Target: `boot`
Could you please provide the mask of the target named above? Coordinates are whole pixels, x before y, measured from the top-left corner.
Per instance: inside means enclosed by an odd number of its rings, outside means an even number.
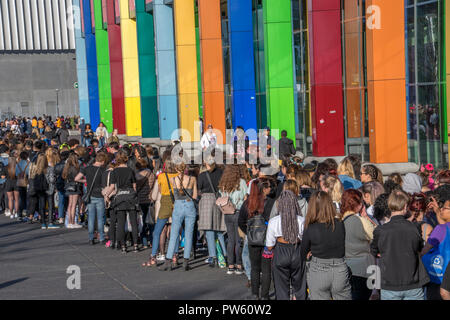
[[[184,259],[183,263],[183,267],[185,271],[189,271],[191,268],[190,269],[188,262],[189,264],[189,259]]]
[[[169,270],[171,271],[173,270],[171,260],[168,260],[166,259],[163,265],[159,267],[158,268],[159,271],[165,271]]]

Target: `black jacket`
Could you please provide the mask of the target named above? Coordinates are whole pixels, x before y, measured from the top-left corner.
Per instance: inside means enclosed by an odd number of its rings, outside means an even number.
[[[281,157],[288,157],[294,155],[295,155],[296,151],[294,147],[293,140],[290,139],[286,137],[287,138],[281,138],[279,141],[279,152]]]
[[[374,256],[381,255],[379,263],[381,271],[381,289],[395,291],[405,291],[420,288],[429,282],[429,278],[421,260],[420,253],[423,247],[423,241],[421,236],[415,225],[403,216],[393,216],[391,221],[383,225],[377,227],[374,231],[374,238],[371,245],[371,251]]]

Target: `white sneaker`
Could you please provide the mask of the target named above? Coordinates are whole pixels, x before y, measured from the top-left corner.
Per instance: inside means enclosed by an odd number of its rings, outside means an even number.
[[[73,224],[75,225],[71,225],[73,226],[71,227],[75,229],[82,228],[82,225],[77,224]]]
[[[163,255],[159,254],[157,257],[157,261],[165,261],[165,255]]]
[[[11,214],[10,210],[9,209],[5,209],[5,216],[10,216]]]
[[[73,225],[72,224],[68,224],[66,228],[69,229],[73,229]]]

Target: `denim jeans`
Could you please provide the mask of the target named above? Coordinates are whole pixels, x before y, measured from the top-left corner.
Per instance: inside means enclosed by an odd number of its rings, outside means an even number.
[[[65,192],[63,191],[57,191],[58,193],[58,218],[65,218],[65,205],[67,202],[67,196],[65,196]]]
[[[224,237],[224,233],[219,231],[207,230],[205,233],[207,242],[208,250],[209,257],[217,257],[216,248],[216,239],[218,238],[219,242],[221,246],[224,257],[226,257],[226,249]]]
[[[89,240],[94,240],[94,234],[95,220],[97,217],[97,225],[98,231],[100,235],[100,241],[104,241],[104,220],[105,206],[103,198],[99,198],[91,197],[91,202],[87,205],[88,213],[88,224]]]
[[[425,300],[425,297],[423,288],[417,288],[419,289],[415,289],[403,291],[399,291],[381,290],[381,300]]]
[[[193,235],[197,214],[193,201],[183,200],[176,200],[174,205],[174,209],[172,215],[172,225],[170,237],[168,251],[167,249],[166,259],[172,259],[173,255],[178,251],[177,239],[179,239],[180,230],[184,220],[185,226],[185,237],[184,258],[189,260],[193,243]]]
[[[245,273],[249,281],[251,278],[251,264],[249,255],[248,240],[246,236],[244,242],[244,243],[242,251],[242,260],[244,268]]]

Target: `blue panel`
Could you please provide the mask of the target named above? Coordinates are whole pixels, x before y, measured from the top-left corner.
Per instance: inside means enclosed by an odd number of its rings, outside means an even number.
[[[162,95],[176,95],[177,91],[176,84],[176,77],[175,62],[174,64],[175,59],[175,55],[174,51],[157,51],[158,74],[158,78],[159,94]]]
[[[257,129],[257,124],[256,113],[257,115],[256,106],[256,98],[254,90],[250,90],[246,91],[233,91],[233,106],[235,107],[233,111],[233,127],[242,126],[245,130],[252,129]]]
[[[160,110],[159,108],[160,120],[160,139],[167,140],[171,139],[172,132],[178,128],[178,121],[177,116],[178,109],[177,102],[177,98],[176,94],[171,96],[159,96],[159,104]]]
[[[165,140],[170,139],[173,131],[177,130],[178,126],[178,108],[177,97],[176,72],[174,39],[173,18],[173,8],[163,4],[164,0],[155,0],[153,13],[155,30],[155,44],[157,67],[157,85],[158,105],[160,129],[160,138]]]
[[[230,31],[233,32],[245,31],[249,31],[253,30],[252,15],[251,16],[252,8],[252,0],[228,0],[228,9],[229,15],[234,16],[230,20]],[[249,13],[250,11],[250,17]]]
[[[231,56],[233,115],[233,126],[242,126],[245,130],[252,129],[257,129],[257,120],[255,86],[255,70],[254,59],[253,36],[252,11],[252,0],[228,0],[229,32],[230,40]]]
[[[89,100],[81,100],[79,101],[80,107],[80,118],[84,119],[85,121],[85,123],[90,123],[89,105]]]
[[[174,40],[173,17],[173,9],[170,7],[165,5],[161,5],[156,2],[154,8],[155,30],[156,35],[155,39],[158,50],[174,50]]]
[[[86,58],[87,72],[88,84],[89,100],[89,104],[90,122],[94,131],[100,122],[99,98],[98,85],[97,60],[96,51],[96,46],[95,37],[92,32],[91,23],[91,15],[90,0],[83,0],[84,25],[85,29]]]

